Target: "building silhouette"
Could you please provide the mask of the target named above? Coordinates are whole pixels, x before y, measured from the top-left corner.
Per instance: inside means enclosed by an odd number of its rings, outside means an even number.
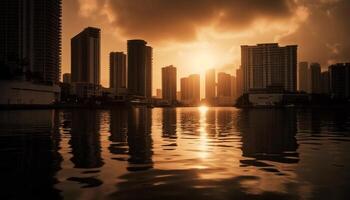
[[[127,46],[128,56],[128,84],[127,84],[129,95],[130,95],[136,98],[149,99],[152,95],[152,47],[146,46],[147,42],[143,40],[128,40]]]
[[[319,63],[311,63],[309,68],[308,71],[308,93],[313,94],[320,94],[321,92],[321,67]]]
[[[300,91],[307,92],[308,90],[308,62],[301,62],[299,63],[298,76],[298,90]]]
[[[25,76],[26,79],[47,84],[58,83],[60,79],[61,61],[61,15],[62,9],[61,0],[28,0],[24,1],[14,0],[2,0],[0,3],[0,64],[3,65],[0,70],[0,78],[9,80],[16,79],[21,79]]]
[[[243,76],[242,69],[241,67],[237,69],[236,70],[236,94],[237,98],[241,96],[243,93]]]
[[[74,93],[80,97],[84,97],[84,98],[92,96],[99,96],[101,91],[100,80],[100,29],[91,27],[88,27],[71,39],[71,69],[72,81]]]
[[[177,81],[177,71],[175,67],[171,65],[172,66],[169,66],[162,68],[162,98],[163,100],[167,100],[170,104],[176,103]]]
[[[231,76],[231,97],[235,100],[237,97],[237,80],[236,76]]]
[[[127,55],[122,52],[111,52],[110,55],[110,87],[114,92],[114,94],[118,96],[124,94],[122,93],[126,93],[126,77],[127,79],[126,73],[127,75],[126,69],[127,71],[126,64],[126,56]]]
[[[200,76],[197,74],[193,74],[188,77],[184,78],[181,79],[181,101],[183,104],[190,105],[195,105],[199,103],[200,101]]]
[[[330,91],[330,86],[329,71],[323,71],[325,72],[321,72],[320,81],[320,93],[323,94],[328,95]]]
[[[152,98],[152,79],[153,61],[153,51],[152,47],[148,46],[146,46],[146,80],[146,99],[149,100]]]
[[[211,104],[215,101],[216,95],[216,86],[215,73],[215,69],[210,69],[206,71],[205,78],[205,98],[208,103]]]
[[[245,94],[252,90],[265,90],[272,87],[277,87],[282,89],[288,92],[296,92],[297,74],[297,45],[292,45],[281,47],[276,43],[269,44],[259,44],[255,46],[249,46],[245,45],[241,46],[241,58],[243,74],[243,87]]]
[[[218,74],[217,92],[217,96],[220,97],[231,97],[232,85],[232,78],[230,74],[226,74],[226,73],[221,72],[219,73]]]
[[[156,98],[158,99],[162,99],[162,90],[160,89],[156,89]]]
[[[349,99],[350,97],[350,63],[340,63],[329,66],[330,86],[330,93],[333,99]]]
[[[71,82],[71,74],[69,73],[64,73],[63,76],[63,83],[65,83],[70,84]]]

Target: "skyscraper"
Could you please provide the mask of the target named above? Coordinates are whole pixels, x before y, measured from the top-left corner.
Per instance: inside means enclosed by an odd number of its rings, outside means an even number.
[[[329,66],[330,86],[330,92],[332,97],[336,99],[349,99],[350,97],[350,63],[338,63],[333,65]]]
[[[325,72],[321,72],[320,81],[320,93],[323,94],[329,94],[330,90],[330,85],[329,72],[327,71],[323,71]]]
[[[78,96],[83,97],[98,96],[100,93],[100,29],[91,27],[88,27],[71,39],[71,70],[73,87],[75,92]]]
[[[152,95],[152,47],[146,46],[147,42],[143,40],[128,40],[127,46],[128,50],[128,83],[127,85],[129,94],[132,96],[137,98],[150,99]]]
[[[221,72],[219,73],[218,74],[217,92],[217,96],[220,97],[231,97],[232,83],[232,78],[230,74],[226,74],[226,73]]]
[[[319,63],[311,63],[308,72],[308,93],[313,94],[320,94],[321,92],[321,67]]]
[[[152,97],[152,79],[153,61],[153,48],[149,46],[146,46],[146,62],[145,60],[146,66],[146,79],[145,77],[146,83],[146,99],[150,100]]]
[[[125,54],[122,52],[111,52],[110,55],[110,87],[113,88],[114,91],[116,95],[120,95],[122,91],[125,91],[126,87],[126,54]]]
[[[237,85],[236,87],[237,83],[237,79],[236,76],[231,76],[231,97],[234,99],[238,98],[237,97]]]
[[[182,103],[190,105],[194,105],[199,103],[200,101],[200,76],[197,74],[193,74],[195,75],[190,75],[189,77],[183,78],[181,80],[181,99]]]
[[[307,92],[308,90],[308,62],[301,62],[299,63],[298,76],[299,74],[298,79],[299,86],[298,86],[299,91],[302,91]]]
[[[281,47],[276,43],[271,44],[259,44],[256,46],[249,46],[245,45],[241,46],[241,58],[243,74],[243,88],[245,93],[246,93],[252,90],[265,90],[271,88],[270,87],[283,89],[284,91],[291,92],[296,92],[297,78],[297,45],[292,45]]]
[[[156,98],[161,99],[162,99],[162,90],[160,89],[156,89]]]
[[[209,103],[213,103],[216,96],[216,86],[215,73],[215,69],[210,69],[206,71],[205,78],[205,97],[207,102]]]
[[[69,73],[64,73],[63,76],[63,83],[65,83],[70,84],[71,82],[71,74]]]
[[[171,65],[172,66],[169,66],[162,68],[162,98],[172,104],[176,102],[177,83],[177,72],[175,67]]]
[[[61,52],[61,0],[0,0],[0,64],[3,66],[0,70],[0,75],[1,79],[22,79],[23,76],[28,80],[47,84],[58,83],[60,78]]]
[[[243,93],[243,76],[242,69],[241,67],[237,69],[236,70],[236,95],[238,99]]]

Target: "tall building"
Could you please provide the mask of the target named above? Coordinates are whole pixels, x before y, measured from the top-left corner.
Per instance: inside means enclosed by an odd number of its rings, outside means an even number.
[[[231,76],[231,97],[234,99],[238,98],[237,97],[237,80],[236,76]]]
[[[0,79],[10,80],[17,79],[23,80],[24,79],[47,84],[58,83],[60,79],[61,51],[61,17],[62,9],[61,0],[0,0],[0,65],[2,65],[0,69]]]
[[[96,96],[100,95],[101,90],[100,81],[100,29],[91,27],[88,27],[71,39],[71,66],[72,82],[75,94],[81,97],[85,97]]]
[[[127,55],[122,52],[111,52],[110,55],[110,88],[113,88],[113,90],[117,96],[122,94],[126,89],[126,56]]]
[[[243,96],[243,76],[242,69],[241,67],[237,69],[236,70],[236,95],[238,99],[242,94]]]
[[[255,46],[249,46],[245,45],[241,46],[241,65],[243,72],[243,87],[245,94],[253,90],[266,90],[270,88],[278,88],[282,89],[287,92],[296,92],[297,78],[297,45],[292,45],[281,47],[276,43],[270,44],[259,44]]]
[[[216,96],[216,86],[215,73],[215,69],[210,69],[206,71],[205,78],[205,98],[208,103],[213,103]]]
[[[311,63],[308,72],[308,93],[313,94],[320,94],[321,92],[321,67],[319,63]]]
[[[149,46],[146,46],[146,80],[146,99],[149,99],[149,101],[152,97],[152,82],[153,58],[153,48]]]
[[[175,67],[171,65],[172,66],[169,66],[162,68],[162,98],[170,103],[176,103],[177,82],[177,71]]]
[[[299,63],[298,76],[298,87],[299,91],[307,92],[308,90],[308,62],[301,62]]]
[[[329,66],[330,86],[330,93],[332,97],[332,98],[339,99],[349,99],[350,97],[350,63],[340,63]]]
[[[226,73],[221,72],[219,73],[218,74],[217,92],[217,96],[220,97],[231,97],[232,83],[232,78],[230,74],[226,74]]]
[[[181,78],[181,102],[185,104],[192,105],[198,104],[200,101],[200,76],[197,74],[193,74],[195,75],[190,75],[190,76],[185,78]]]
[[[329,94],[330,90],[330,85],[329,72],[327,71],[323,71],[325,72],[321,72],[320,81],[320,93],[323,94]]]
[[[158,99],[162,99],[162,90],[160,89],[156,89],[156,98]]]
[[[69,73],[64,73],[63,76],[63,83],[65,83],[70,84],[71,82],[71,74]]]
[[[129,94],[134,97],[146,99],[150,99],[152,95],[152,47],[146,46],[147,42],[143,40],[128,40],[127,46],[128,50],[128,83],[127,85]]]

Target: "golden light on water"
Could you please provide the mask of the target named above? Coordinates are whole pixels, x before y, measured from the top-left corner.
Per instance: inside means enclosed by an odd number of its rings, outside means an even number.
[[[208,107],[204,105],[202,105],[198,107],[199,110],[201,115],[206,113],[208,111]]]
[[[198,107],[200,114],[200,120],[199,135],[200,133],[199,142],[199,148],[200,146],[199,156],[200,158],[205,159],[208,157],[208,137],[206,127],[207,129],[206,115],[209,108],[207,106],[203,105]]]

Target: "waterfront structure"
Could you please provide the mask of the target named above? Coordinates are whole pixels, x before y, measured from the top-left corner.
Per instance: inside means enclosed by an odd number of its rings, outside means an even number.
[[[329,66],[330,86],[330,93],[332,98],[337,99],[349,99],[350,97],[350,63],[338,63],[333,65]]]
[[[26,80],[48,85],[58,84],[60,79],[61,61],[61,26],[62,0],[27,0],[23,1],[15,0],[1,0],[0,5],[0,61],[1,67],[0,76],[2,80]]]
[[[191,75],[189,77],[181,78],[181,101],[183,104],[190,105],[194,105],[199,104],[200,100],[200,77],[198,74],[195,74]]]
[[[279,88],[287,92],[296,92],[297,78],[297,45],[289,45],[284,47],[280,47],[277,43],[272,43],[270,44],[259,44],[255,46],[251,46],[245,45],[241,46],[241,65],[243,73],[243,92],[248,93],[253,90],[267,90],[272,87],[273,88]]]
[[[76,95],[80,97],[85,98],[93,96],[100,96],[101,92],[100,77],[100,29],[91,27],[88,27],[71,39],[71,70],[73,90]]]
[[[168,103],[172,104],[176,103],[177,81],[177,71],[175,67],[171,65],[163,68],[162,69],[162,99],[167,101]]]
[[[69,73],[64,73],[63,76],[63,83],[70,84],[71,84],[71,74]]]
[[[309,68],[308,71],[308,93],[313,94],[320,94],[321,92],[321,67],[319,63],[311,63]]]
[[[0,105],[15,105],[13,104],[22,105],[47,105],[55,103],[60,100],[60,93],[61,91],[59,86],[55,84],[54,85],[36,84],[32,82],[26,81],[21,81],[13,80],[9,81],[5,80],[0,80],[0,90],[3,95],[0,95]]]
[[[302,92],[307,92],[308,90],[308,62],[301,62],[299,63],[298,76],[298,90]]]
[[[205,78],[205,98],[208,103],[211,104],[215,101],[216,95],[216,86],[215,73],[215,69],[210,69],[206,71]]]
[[[146,46],[147,42],[143,40],[128,40],[127,44],[128,54],[127,52],[128,62],[128,82],[127,86],[129,95],[134,98],[146,99],[147,100],[151,98],[152,94],[152,49],[150,46]]]
[[[124,95],[127,87],[126,86],[126,77],[127,79],[126,73],[127,75],[126,69],[127,71],[126,64],[126,56],[127,55],[122,52],[111,52],[109,57],[110,59],[110,88],[112,88],[113,92],[114,95],[119,96]]]

